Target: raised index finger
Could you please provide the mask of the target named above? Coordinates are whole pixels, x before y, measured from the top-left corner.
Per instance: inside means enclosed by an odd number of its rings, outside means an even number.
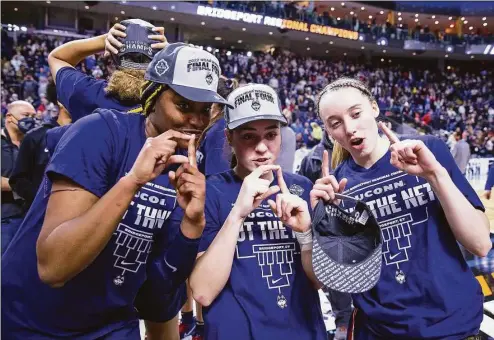
[[[278,185],[280,188],[281,193],[289,193],[289,190],[284,180],[281,168],[280,166],[277,170],[277,173]]]
[[[400,142],[399,138],[395,135],[393,131],[392,131],[386,126],[384,122],[379,122],[378,127],[379,125],[379,127],[387,137],[391,143],[392,144]]]
[[[191,166],[196,168],[197,166],[196,154],[195,143],[195,135],[192,135],[192,137],[189,141],[188,146],[188,155],[189,163]]]
[[[329,154],[327,150],[324,150],[323,154],[322,167],[322,177],[326,177],[330,175],[329,170]]]

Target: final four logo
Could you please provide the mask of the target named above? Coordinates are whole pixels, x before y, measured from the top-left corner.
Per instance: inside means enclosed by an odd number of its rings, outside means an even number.
[[[254,100],[251,105],[252,109],[256,111],[259,111],[261,107],[261,105],[259,101],[260,100]]]
[[[155,66],[155,70],[158,75],[161,76],[168,71],[169,67],[166,61],[164,60],[159,60],[157,64]]]

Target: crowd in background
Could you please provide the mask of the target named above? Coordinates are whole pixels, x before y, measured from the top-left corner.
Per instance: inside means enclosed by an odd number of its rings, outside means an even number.
[[[394,39],[403,40],[410,39],[419,40],[425,42],[445,42],[456,45],[464,43],[475,44],[479,44],[488,43],[494,41],[492,34],[484,34],[481,28],[464,34],[461,37],[456,34],[448,33],[438,28],[434,28],[418,23],[411,28],[406,23],[392,24],[388,20],[380,22],[375,16],[371,19],[361,20],[362,16],[359,18],[357,14],[349,15],[342,17],[336,17],[327,7],[327,10],[320,10],[314,1],[244,1],[240,2],[224,1],[209,1],[199,1],[200,3],[226,9],[261,14],[276,17],[335,27],[350,30],[356,31],[363,34],[370,34],[377,38],[385,37],[389,39]]]
[[[216,54],[219,60],[224,74],[228,77],[236,77],[242,85],[251,82],[268,84],[279,92],[284,112],[297,136],[297,146],[310,148],[321,141],[323,134],[322,124],[316,114],[317,93],[328,83],[342,76],[356,77],[366,82],[376,99],[382,114],[396,121],[411,125],[426,133],[434,133],[443,137],[452,148],[461,138],[464,131],[472,153],[481,156],[494,156],[494,105],[493,70],[486,70],[475,74],[416,68],[411,69],[404,66],[372,63],[362,63],[345,58],[337,60],[322,60],[299,56],[286,50],[273,53],[247,53],[218,50]],[[39,124],[56,119],[58,107],[47,91],[47,84],[52,81],[47,62],[48,53],[54,48],[66,42],[67,38],[60,38],[19,34],[16,45],[2,30],[2,75],[1,80],[2,118],[6,111],[7,104],[18,99],[23,99],[32,103],[36,110],[36,118]],[[109,60],[97,55],[88,58],[79,65],[80,69],[96,78],[106,78],[111,71],[111,64]]]

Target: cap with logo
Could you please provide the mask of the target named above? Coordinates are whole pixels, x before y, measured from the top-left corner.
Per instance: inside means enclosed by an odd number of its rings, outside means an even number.
[[[364,202],[356,201],[355,209],[350,214],[337,205],[320,201],[314,209],[314,216],[312,225],[313,235],[312,263],[315,275],[320,282],[330,289],[346,293],[362,293],[371,289],[376,285],[381,275],[382,257],[382,241],[380,228],[372,212]]]
[[[148,35],[156,35],[157,33],[153,31],[154,25],[146,21],[139,19],[129,19],[119,22],[126,27],[125,34],[126,38],[116,37],[123,44],[117,55],[112,55],[114,61],[118,67],[134,69],[146,69],[157,50],[152,48],[151,45],[160,41],[148,39]]]
[[[236,89],[227,97],[231,107],[226,110],[225,117],[228,129],[232,130],[246,123],[258,120],[275,120],[287,125],[287,121],[281,110],[281,105],[276,91],[268,85],[258,84],[249,84]]]
[[[217,103],[229,105],[227,101],[217,93],[218,82],[221,72],[218,60],[215,56],[208,52],[184,43],[173,43],[168,45],[156,54],[146,71],[145,79],[154,82],[167,85],[181,96],[192,101],[198,102]]]

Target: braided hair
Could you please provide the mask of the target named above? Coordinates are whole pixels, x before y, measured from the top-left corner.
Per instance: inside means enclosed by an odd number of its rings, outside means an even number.
[[[343,77],[334,81],[326,86],[320,93],[317,97],[316,102],[316,111],[320,119],[321,118],[320,109],[320,103],[322,98],[326,93],[330,92],[334,92],[341,89],[349,88],[353,88],[357,90],[372,103],[377,102],[368,88],[365,83],[357,79],[347,77]],[[334,169],[345,160],[349,158],[350,156],[349,152],[343,148],[340,144],[334,141],[333,153],[332,154],[331,165],[333,169]]]
[[[165,91],[168,87],[167,85],[154,82],[150,80],[146,80],[141,89],[140,95],[141,105],[141,109],[140,113],[147,117],[154,109],[157,100],[163,91]]]

